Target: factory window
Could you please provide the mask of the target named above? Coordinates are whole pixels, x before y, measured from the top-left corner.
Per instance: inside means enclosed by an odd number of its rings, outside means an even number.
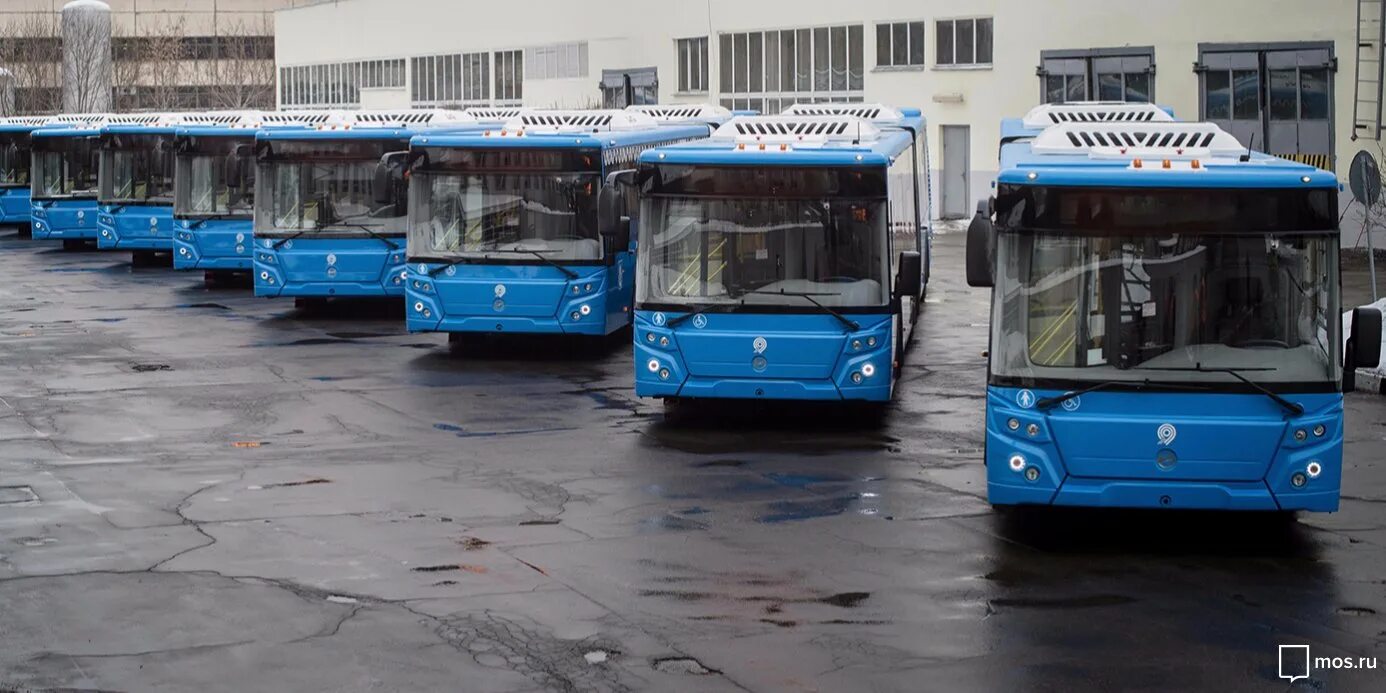
[[[411,101],[414,106],[435,107],[490,105],[490,54],[486,52],[415,57],[411,59],[413,78]]]
[[[706,93],[709,88],[708,74],[709,70],[708,41],[707,37],[677,39],[678,61],[678,93]]]
[[[1047,103],[1100,100],[1104,101],[1149,102],[1153,101],[1154,47],[1127,47],[1118,49],[1055,50],[1041,52],[1041,64],[1037,72],[1041,80],[1042,100]]]
[[[287,107],[355,107],[360,105],[360,90],[374,88],[401,88],[405,86],[405,59],[368,60],[319,65],[284,67],[279,69],[281,105]]]
[[[946,68],[950,67],[991,66],[993,58],[993,18],[967,18],[940,20],[936,21],[936,67]]]
[[[923,67],[925,62],[924,30],[926,25],[923,21],[909,22],[880,23],[876,25],[876,54],[878,67]]]
[[[862,24],[821,27],[719,34],[721,104],[732,109],[776,113],[795,103],[858,102],[863,100],[864,31]]]
[[[549,79],[582,78],[588,76],[588,42],[574,42],[526,48],[524,52],[523,63],[526,69],[523,74],[525,78],[536,80]]]
[[[495,106],[520,105],[523,98],[523,84],[525,77],[525,62],[524,52],[519,50],[510,50],[494,52],[495,76]]]

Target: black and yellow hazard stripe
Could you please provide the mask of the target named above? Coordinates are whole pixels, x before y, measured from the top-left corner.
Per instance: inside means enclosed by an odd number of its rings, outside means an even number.
[[[1306,164],[1330,172],[1334,171],[1333,155],[1329,154],[1275,154],[1275,156],[1300,163]]]

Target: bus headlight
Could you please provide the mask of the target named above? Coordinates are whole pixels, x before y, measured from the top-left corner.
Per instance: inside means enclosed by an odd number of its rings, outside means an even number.
[[[1313,429],[1313,434],[1317,437],[1321,437],[1325,435],[1326,431],[1326,427],[1322,424],[1316,424]]]
[[[862,375],[868,378],[874,376],[876,369],[873,363],[867,362],[861,366],[861,371]]]
[[[1025,479],[1030,482],[1034,482],[1038,480],[1040,476],[1040,471],[1038,467],[1032,467],[1034,466],[1026,468],[1024,475]]]
[[[664,336],[659,339],[659,345],[662,347],[668,347],[670,343],[668,336]]]
[[[579,311],[583,316],[589,315],[591,313],[591,309],[589,305],[584,304],[580,306]]]
[[[416,312],[423,312],[424,306],[422,302],[416,302],[413,307]]]
[[[646,332],[646,341],[649,343],[654,343],[656,340],[656,335],[651,332]]]
[[[1295,472],[1291,478],[1291,484],[1296,488],[1303,488],[1307,483],[1307,476],[1302,472]]]
[[[862,345],[862,341],[859,339],[854,339],[851,343],[851,348],[855,351],[861,349]]]
[[[650,359],[647,363],[647,369],[652,373],[660,371],[660,362],[656,359]]]
[[[1008,461],[1008,464],[1011,470],[1018,473],[1024,470],[1026,466],[1026,460],[1023,455],[1016,453],[1011,456]]]
[[[667,380],[670,376],[670,372],[667,368],[659,370],[659,377],[664,380]]]
[[[1306,472],[1311,479],[1320,477],[1322,471],[1322,466],[1320,462],[1316,460],[1312,460],[1306,467]]]
[[[867,339],[867,345],[871,347],[875,346],[877,342],[877,338],[874,336],[869,336]]]
[[[262,271],[260,274],[260,278],[263,280],[267,280],[269,279],[269,275],[267,271]]]

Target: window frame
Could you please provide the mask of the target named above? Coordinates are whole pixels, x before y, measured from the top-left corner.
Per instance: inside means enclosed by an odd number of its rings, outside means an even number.
[[[867,21],[850,21],[831,24],[729,31],[716,34],[719,58],[717,92],[719,103],[733,110],[753,109],[766,113],[777,113],[787,106],[800,103],[859,103],[865,100],[865,58],[867,39]],[[845,89],[833,90],[835,30],[842,31]],[[750,58],[750,37],[753,33],[760,36],[761,55],[757,62]],[[761,70],[760,91],[750,91],[751,82],[749,68],[758,64]],[[746,57],[737,62],[736,54],[743,44],[746,48]],[[786,71],[794,77],[792,86],[785,83]],[[740,91],[735,88],[739,79],[746,88]],[[769,59],[770,50],[779,49],[773,60]],[[768,71],[773,68],[779,73],[771,77]],[[728,55],[732,57],[730,65],[723,59]],[[732,83],[724,83],[729,75]],[[853,55],[854,47],[861,50]],[[854,80],[860,85],[853,89]],[[785,60],[791,54],[793,61]],[[772,83],[777,89],[768,89]]]
[[[705,95],[709,93],[711,82],[710,75],[711,71],[709,54],[710,36],[693,36],[675,39],[675,49],[678,66],[678,80],[675,95]],[[692,59],[696,47],[697,51],[696,60]]]
[[[944,71],[953,70],[989,70],[994,68],[995,54],[995,20],[994,15],[973,15],[938,18],[934,20],[935,33],[933,65],[931,69]],[[972,33],[973,61],[960,64],[957,60],[958,33],[956,23],[972,21]],[[976,61],[977,45],[977,23],[981,20],[988,20],[991,24],[991,55],[989,60],[984,63]],[[952,45],[953,60],[945,64],[938,61],[938,50],[941,44],[938,40],[939,27],[945,23],[952,24]]]
[[[928,69],[929,65],[928,51],[930,47],[927,35],[930,22],[926,19],[905,19],[903,20],[882,20],[873,23],[876,33],[876,60],[872,72],[913,71],[920,71]],[[907,43],[906,48],[906,62],[902,64],[895,63],[893,59],[894,37],[894,28],[901,25],[905,26]],[[879,32],[886,27],[891,41],[891,62],[883,64],[879,41]],[[919,25],[920,29],[919,39],[922,46],[920,53],[920,62],[916,63],[910,62],[910,49],[913,45],[912,36],[910,29],[915,25]]]
[[[1065,103],[1069,101],[1053,102],[1048,99],[1047,79],[1051,74],[1044,68],[1047,60],[1083,60],[1085,64],[1084,80],[1087,100],[1100,100],[1100,87],[1098,79],[1097,60],[1104,58],[1148,58],[1149,66],[1146,74],[1149,76],[1148,100],[1144,103],[1156,103],[1156,84],[1157,64],[1154,45],[1102,48],[1076,49],[1048,49],[1040,51],[1040,62],[1036,69],[1036,74],[1039,79],[1039,103]],[[1127,88],[1123,77],[1123,97]],[[1128,103],[1142,103],[1129,101],[1123,100]],[[1122,75],[1129,74],[1123,71]]]

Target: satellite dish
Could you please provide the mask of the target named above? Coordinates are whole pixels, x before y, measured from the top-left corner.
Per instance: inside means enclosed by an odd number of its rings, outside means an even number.
[[[1351,164],[1349,180],[1350,189],[1355,200],[1368,207],[1374,205],[1380,197],[1382,186],[1382,182],[1378,164],[1372,155],[1364,149],[1356,155]]]

